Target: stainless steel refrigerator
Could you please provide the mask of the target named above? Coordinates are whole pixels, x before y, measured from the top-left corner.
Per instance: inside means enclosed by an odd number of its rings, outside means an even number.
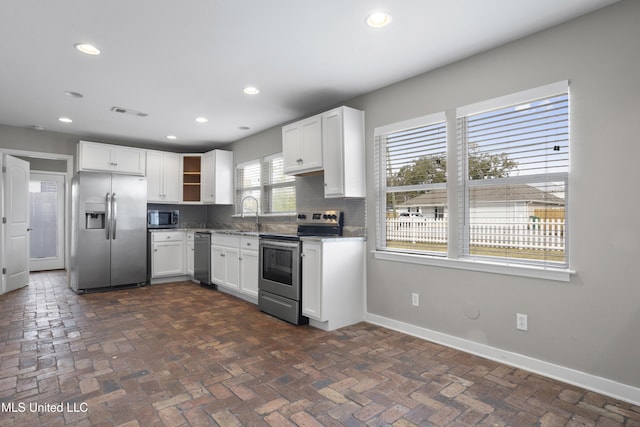
[[[70,284],[72,289],[77,292],[146,282],[147,254],[146,204],[147,192],[146,178],[137,176],[87,172],[78,172],[72,182],[72,211]]]

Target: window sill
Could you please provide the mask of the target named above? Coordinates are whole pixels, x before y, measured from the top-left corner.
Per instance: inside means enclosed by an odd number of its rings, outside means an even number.
[[[544,268],[532,266],[512,264],[496,263],[488,262],[483,260],[465,259],[450,259],[424,255],[405,253],[387,251],[373,250],[374,259],[424,265],[440,267],[483,272],[534,278],[557,281],[568,282],[571,276],[575,271],[564,269]]]

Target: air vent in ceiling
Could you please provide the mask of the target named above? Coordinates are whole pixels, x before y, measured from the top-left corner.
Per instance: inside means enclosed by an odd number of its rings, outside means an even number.
[[[132,115],[140,117],[146,117],[149,115],[146,113],[130,109],[119,107],[112,107],[111,110],[113,112],[124,114]]]

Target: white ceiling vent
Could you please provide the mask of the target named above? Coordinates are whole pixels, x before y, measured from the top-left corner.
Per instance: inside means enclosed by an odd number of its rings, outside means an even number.
[[[120,107],[112,107],[111,110],[113,112],[124,114],[132,115],[140,117],[147,117],[149,114],[134,110]]]

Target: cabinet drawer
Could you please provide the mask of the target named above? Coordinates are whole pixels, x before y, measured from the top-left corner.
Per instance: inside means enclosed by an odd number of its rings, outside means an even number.
[[[239,236],[230,235],[212,234],[212,245],[224,246],[228,246],[238,248],[240,241]]]
[[[258,251],[258,237],[242,236],[240,242],[240,248],[244,250],[253,250]]]
[[[153,235],[152,240],[154,242],[179,241],[185,241],[185,233],[182,231],[168,231],[166,232],[153,232],[152,235]]]

